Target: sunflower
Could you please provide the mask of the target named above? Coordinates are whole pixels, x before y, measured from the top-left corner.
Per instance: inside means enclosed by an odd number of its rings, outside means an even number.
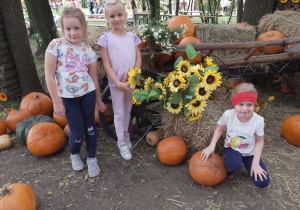
[[[298,0],[292,0],[293,3],[298,3],[300,1]]]
[[[286,3],[288,1],[286,0],[280,0],[280,3]]]
[[[192,67],[190,71],[192,76],[193,75],[195,75],[193,74],[197,75],[199,81],[201,81],[202,77],[199,71],[197,69],[199,68],[194,68],[197,66],[193,66],[195,67]]]
[[[201,83],[197,85],[195,91],[195,96],[197,100],[207,100],[209,97],[211,93],[211,91],[207,90],[205,90],[205,88]]]
[[[188,61],[182,60],[184,61],[179,62],[177,66],[177,70],[180,75],[182,73],[185,77],[186,75],[189,76],[190,74],[190,63]]]
[[[220,73],[216,73],[216,71],[214,70],[209,69],[208,71],[204,73],[203,81],[205,88],[205,90],[210,91],[214,90],[218,87],[216,86],[220,86],[221,82],[221,78]]]
[[[185,89],[187,88],[186,81],[182,76],[183,75],[173,75],[170,79],[169,87],[172,92],[178,92],[179,89]]]
[[[193,113],[189,113],[187,116],[187,117],[189,121],[193,121],[198,119],[202,117],[201,113],[199,113],[195,115]]]
[[[166,86],[168,86],[170,81],[170,78],[177,73],[175,72],[177,71],[172,71],[172,73],[171,71],[165,79],[164,78],[163,84]]]
[[[156,86],[157,90],[158,88],[161,94],[158,99],[161,100],[162,100],[164,95],[166,94],[166,90],[163,86],[162,83],[156,82],[154,85],[155,88]]]
[[[208,58],[205,58],[206,65],[209,66],[215,66],[217,65],[213,63],[213,59],[210,57],[206,57]]]
[[[202,112],[203,110],[204,112],[204,107],[207,106],[206,102],[204,101],[198,100],[195,98],[193,99],[188,103],[184,106],[187,107],[189,109],[189,113],[191,113],[195,115],[196,115]]]
[[[167,110],[173,114],[177,114],[182,110],[183,106],[183,102],[181,100],[179,104],[175,104],[167,103]]]
[[[130,68],[130,71],[128,73],[128,83],[129,83],[131,87],[135,87],[135,86],[140,84],[141,73],[141,69],[139,68]]]
[[[7,101],[7,95],[4,93],[0,93],[0,101]]]
[[[144,89],[148,92],[150,92],[151,86],[150,88],[150,84],[154,84],[155,80],[153,78],[149,77],[148,77],[144,83]]]
[[[138,100],[137,99],[133,94],[133,99],[132,97],[133,101],[133,104],[139,105],[143,102]],[[133,93],[135,93],[141,90],[139,89],[135,89]]]

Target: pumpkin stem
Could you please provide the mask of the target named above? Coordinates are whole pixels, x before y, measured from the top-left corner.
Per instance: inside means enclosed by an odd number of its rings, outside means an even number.
[[[39,98],[40,97],[36,94],[32,97],[35,99]]]
[[[5,184],[2,189],[2,191],[0,195],[2,197],[10,195],[9,194],[9,189],[12,189],[12,185],[11,187],[10,183],[6,184]]]

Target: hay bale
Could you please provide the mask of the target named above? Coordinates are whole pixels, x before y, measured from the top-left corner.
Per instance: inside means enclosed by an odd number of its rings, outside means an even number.
[[[290,38],[295,37],[299,37],[300,33],[300,24],[298,20],[300,20],[300,14],[299,12],[287,11],[277,11],[272,14],[268,14],[262,17],[259,22],[258,28],[258,32],[263,33],[267,32],[268,31],[278,31],[282,33],[287,37]]]
[[[256,29],[252,26],[248,25],[247,24],[245,28],[235,24],[226,25],[204,24],[195,24],[195,36],[203,43],[223,43],[227,42],[231,43],[242,42],[251,42],[255,41]],[[223,60],[240,57],[247,54],[248,50],[217,50],[212,54]]]

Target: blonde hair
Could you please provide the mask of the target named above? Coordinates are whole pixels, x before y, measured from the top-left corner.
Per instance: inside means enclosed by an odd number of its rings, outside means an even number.
[[[87,25],[84,14],[83,14],[82,10],[77,8],[71,7],[65,7],[63,11],[62,12],[61,17],[59,23],[59,25],[61,29],[62,30],[61,35],[64,35],[64,27],[63,23],[64,19],[68,18],[73,17],[77,18],[79,20],[83,30],[83,35],[85,39],[86,37],[87,29]]]
[[[126,14],[126,10],[124,4],[119,0],[109,0],[106,5],[104,11],[105,9],[105,16],[107,16],[107,9],[108,9],[113,6],[120,5],[123,9]],[[106,24],[107,28],[109,25],[109,24],[107,21]]]
[[[245,92],[252,92],[256,94],[257,96],[257,91],[253,84],[251,83],[242,83],[238,85],[233,89],[232,96],[232,97],[238,93]]]

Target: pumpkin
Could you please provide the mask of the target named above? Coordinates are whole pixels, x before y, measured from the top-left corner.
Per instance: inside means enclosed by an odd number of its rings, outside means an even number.
[[[240,84],[241,82],[242,84],[242,80],[240,79],[231,79],[227,86],[228,87],[233,88]]]
[[[289,86],[285,85],[281,88],[280,92],[284,94],[291,94],[291,88]]]
[[[6,119],[7,127],[14,133],[16,133],[16,128],[18,123],[22,121],[31,117],[32,115],[30,111],[26,110],[17,110],[15,111],[11,111],[7,117]]]
[[[281,33],[277,31],[270,31],[265,33],[264,33],[259,36],[256,41],[266,41],[271,40],[282,39],[286,37]],[[262,52],[266,51],[266,52],[264,53],[267,55],[276,54],[281,52],[284,48],[284,47],[278,45],[277,47],[274,46],[267,46],[260,48],[260,52]],[[271,48],[273,48],[274,49],[269,50]],[[276,47],[274,48],[272,47]]]
[[[161,129],[159,129],[155,131],[151,131],[147,133],[146,137],[146,141],[148,145],[153,146],[157,146],[161,139],[163,132],[163,130]]]
[[[105,116],[111,115],[111,116],[106,118],[106,122],[108,123],[112,123],[114,121],[113,110],[112,105],[108,104],[106,105]]]
[[[1,135],[0,138],[0,151],[8,148],[12,145],[12,142],[10,136],[7,134],[3,134],[5,135]]]
[[[170,54],[155,54],[154,56],[154,60],[159,61],[162,59],[163,59],[163,55],[164,57],[164,62],[163,63],[169,62],[173,57],[173,54],[168,55]]]
[[[140,48],[146,48],[148,46],[148,42],[142,42],[137,46]]]
[[[197,44],[201,43],[201,41],[195,37],[185,37],[180,41],[179,45],[183,45],[190,44],[194,43]],[[189,63],[196,65],[194,64],[198,64],[201,63],[203,55],[199,54]],[[177,58],[181,56],[182,56],[184,60],[189,60],[187,55],[186,52],[180,52],[175,54],[175,60],[179,59]]]
[[[300,115],[294,115],[296,116],[291,116],[284,120],[284,121],[281,127],[281,132],[283,136],[287,141],[289,143],[295,146],[300,147]]]
[[[9,184],[0,189],[0,209],[3,210],[31,210],[35,210],[36,208],[36,199],[34,193],[32,189],[29,185],[21,183],[15,183],[13,184]]]
[[[234,23],[237,25],[244,28],[246,27],[246,25],[242,23]]]
[[[6,134],[7,132],[7,126],[5,121],[0,117],[0,135]]]
[[[62,127],[65,127],[67,124],[67,120],[65,116],[64,117],[60,117],[54,114],[53,113],[53,118],[54,122]]]
[[[169,137],[159,142],[157,148],[159,159],[163,164],[168,165],[176,165],[180,163],[186,158],[187,152],[187,148],[185,143],[181,138],[176,136],[171,136],[173,137]]]
[[[70,129],[68,125],[69,124],[67,124],[64,129],[64,133],[67,138],[71,137],[70,136]]]
[[[207,161],[203,160],[201,156],[202,152],[200,151],[199,151],[192,156],[189,163],[189,171],[191,176],[196,182],[205,186],[209,186],[214,185],[219,183],[225,179],[227,175],[227,169],[225,165],[224,164],[222,157],[215,153],[213,155],[210,155]]]
[[[26,119],[18,123],[16,129],[16,136],[19,141],[25,145],[26,145],[26,141],[27,137],[29,131],[35,124],[43,122],[47,122],[54,123],[54,122],[51,117],[47,116],[39,115],[35,116],[33,116],[28,119]]]
[[[59,125],[53,123],[43,122],[41,123],[35,124],[29,131],[27,138],[27,146],[29,150],[29,151],[38,156],[40,156],[52,154],[56,152],[62,148],[65,142],[65,137],[64,133],[62,129]]]
[[[186,37],[193,36],[195,31],[194,23],[193,23],[191,19],[185,16],[175,16],[170,19],[169,18],[167,25],[168,23],[168,28],[173,28],[180,27],[180,26],[185,24],[187,27],[187,29],[184,34],[185,36]],[[183,38],[184,37],[180,37],[175,43],[178,44]]]
[[[20,105],[20,109],[23,110],[27,110],[31,112],[33,116],[39,115],[40,114],[46,116],[51,116],[53,112],[53,103],[51,99],[46,95],[42,93],[35,92],[31,92],[23,98]]]

